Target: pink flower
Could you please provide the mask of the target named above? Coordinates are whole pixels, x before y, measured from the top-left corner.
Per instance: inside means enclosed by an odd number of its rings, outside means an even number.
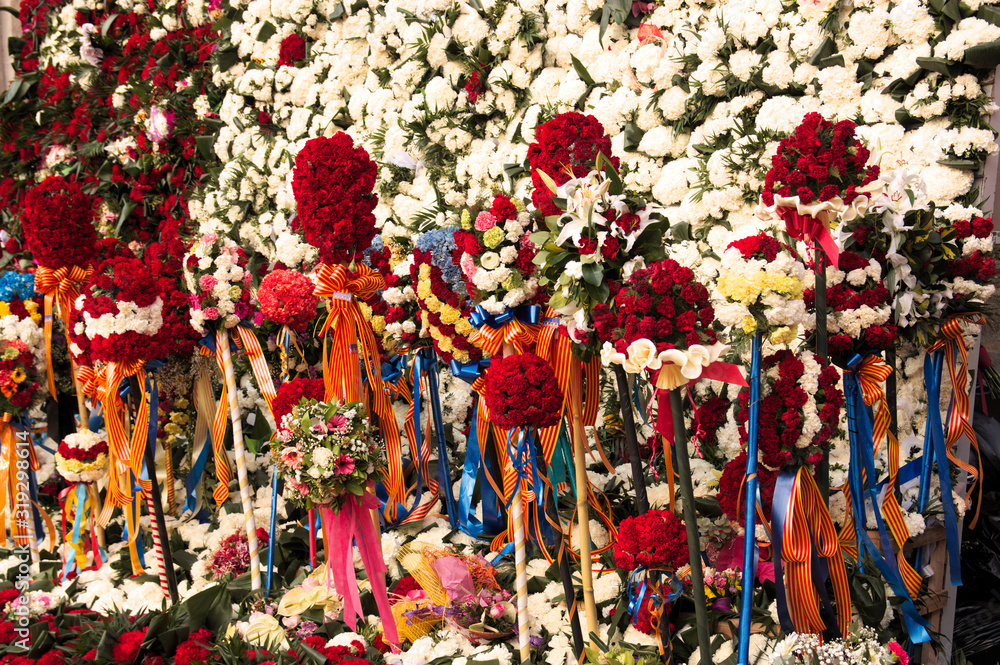
[[[216,242],[218,239],[218,235],[213,233],[205,234],[201,237],[201,242],[205,244],[210,244]]]
[[[353,472],[355,468],[354,459],[342,453],[336,461],[334,473],[337,475],[347,475]]]
[[[325,423],[317,423],[310,426],[310,431],[315,435],[320,436],[324,436],[328,434],[329,430]]]
[[[201,276],[199,283],[200,288],[205,291],[210,291],[218,284],[218,280],[214,276],[207,274]]]
[[[264,321],[264,317],[261,312],[257,312],[254,316],[253,323],[257,326],[261,326]]]
[[[297,448],[289,448],[282,452],[281,456],[282,462],[294,470],[297,470],[301,466],[303,455],[301,451]]]
[[[503,604],[499,603],[495,603],[492,607],[489,612],[491,617],[495,619],[502,617],[505,611]]]
[[[887,645],[889,649],[897,658],[900,665],[908,665],[909,661],[909,656],[904,648],[894,640],[890,640]]]
[[[278,432],[278,437],[281,442],[286,443],[290,441],[293,437],[292,432],[288,429],[281,428]]]
[[[243,280],[244,285],[249,286],[252,282],[252,275],[249,271],[245,271],[243,275],[242,282]]]
[[[460,265],[465,276],[469,279],[473,279],[479,268],[475,264],[473,257],[469,253],[464,253],[460,261]]]
[[[343,415],[337,414],[330,418],[327,424],[328,428],[333,431],[339,433],[346,431],[347,427],[347,423],[346,419]]]
[[[219,312],[217,308],[213,307],[209,307],[204,309],[203,313],[206,320],[215,320],[219,318]]]
[[[481,211],[476,218],[474,225],[477,231],[484,232],[496,225],[497,221],[494,215],[487,211]]]

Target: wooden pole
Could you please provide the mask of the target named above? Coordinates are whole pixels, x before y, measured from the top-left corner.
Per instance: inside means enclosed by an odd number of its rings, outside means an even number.
[[[591,553],[591,538],[589,524],[588,478],[586,470],[586,451],[589,446],[584,427],[582,415],[583,406],[582,397],[582,365],[579,359],[573,358],[571,362],[570,398],[569,402],[572,425],[575,471],[577,483],[576,506],[581,563],[581,574],[584,602],[591,647],[595,647],[593,635],[600,634],[593,585],[593,563]],[[593,385],[587,388],[593,390]]]

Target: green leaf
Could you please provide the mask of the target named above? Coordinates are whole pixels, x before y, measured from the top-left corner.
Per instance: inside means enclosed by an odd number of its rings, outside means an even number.
[[[993,69],[1000,65],[1000,40],[992,42],[973,46],[966,50],[963,63],[978,69]]]
[[[101,36],[106,37],[107,33],[113,24],[115,20],[120,14],[116,13],[110,16],[102,23],[101,30]]]
[[[822,60],[836,53],[836,45],[833,39],[828,36],[823,40],[814,52],[809,58],[807,63],[819,67]]]
[[[193,631],[203,628],[207,628],[215,633],[226,629],[232,619],[232,600],[227,586],[220,585],[211,587],[192,596],[182,604],[182,608],[178,615],[179,622],[187,626]]]
[[[917,57],[916,62],[920,68],[929,71],[938,73],[950,77],[954,75],[953,71],[957,63],[948,60],[943,58],[921,57]]]
[[[115,236],[118,236],[122,226],[125,221],[138,204],[139,203],[130,199],[126,199],[123,205],[116,228]]]
[[[599,286],[603,280],[603,272],[597,264],[591,263],[585,263],[582,267],[583,278],[586,282],[595,286]]]
[[[542,170],[538,169],[537,172],[544,183],[549,190],[551,194],[555,195],[559,187],[552,178]]]
[[[936,162],[941,165],[961,170],[970,171],[976,171],[979,169],[980,163],[974,160],[956,159],[943,159]]]
[[[977,13],[976,16],[981,19],[989,22],[1000,27],[1000,8],[988,5],[980,8]]]
[[[529,238],[531,242],[535,245],[539,247],[543,246],[550,237],[549,233],[545,231],[538,231],[530,234]]]
[[[328,16],[328,21],[334,21],[342,17],[345,13],[345,9],[342,2],[338,2]]]
[[[276,27],[269,21],[265,21],[259,30],[256,36],[256,40],[260,42],[265,42],[276,33]]]
[[[239,61],[239,57],[237,49],[234,47],[223,49],[218,50],[217,59],[217,63],[220,71],[225,72]]]
[[[610,295],[610,290],[607,283],[603,282],[598,285],[594,285],[585,280],[583,284],[588,295],[592,300],[598,303],[606,303]]]
[[[572,63],[580,79],[590,88],[596,86],[595,82],[583,64],[573,55],[571,55]]]
[[[679,223],[671,226],[670,229],[672,237],[676,240],[681,240],[683,241],[692,240],[691,231],[691,225],[688,223]]]
[[[610,2],[606,2],[601,13],[599,37],[599,44],[603,46],[602,40],[610,21],[611,13],[611,9]],[[574,56],[574,61],[576,60]]]
[[[200,154],[207,160],[213,160],[215,157],[214,150],[214,146],[217,136],[216,134],[209,134],[195,137],[195,143]]]
[[[629,122],[624,126],[624,149],[628,152],[636,152],[645,132],[639,128],[636,124]]]

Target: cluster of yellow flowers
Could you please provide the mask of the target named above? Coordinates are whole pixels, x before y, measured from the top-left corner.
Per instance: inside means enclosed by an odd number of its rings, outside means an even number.
[[[463,318],[460,310],[447,304],[441,300],[431,291],[431,266],[427,264],[421,264],[418,271],[417,295],[423,302],[426,308],[421,311],[421,323],[434,340],[439,351],[453,354],[456,360],[462,363],[470,362],[470,357],[467,351],[455,348],[449,336],[444,335],[439,329],[430,322],[429,313],[437,313],[440,317],[441,323],[447,325],[454,326],[456,333],[464,337],[469,337],[475,329],[467,318]]]
[[[42,315],[39,310],[37,302],[29,300],[23,303],[30,317],[36,324],[40,324],[42,320]],[[0,318],[8,316],[12,314],[9,303],[5,301],[0,301]]]
[[[189,401],[184,398],[178,398],[172,403],[176,410],[172,411],[169,416],[169,422],[163,427],[168,435],[164,442],[165,446],[172,446],[176,441],[178,436],[183,434],[187,426],[190,422],[190,416],[185,412],[189,405]]]
[[[761,270],[749,275],[745,273],[723,273],[719,278],[717,284],[720,293],[731,300],[748,306],[756,303],[763,297],[772,293],[778,294],[784,298],[797,299],[802,297],[804,288],[802,281],[785,273],[770,272]]]

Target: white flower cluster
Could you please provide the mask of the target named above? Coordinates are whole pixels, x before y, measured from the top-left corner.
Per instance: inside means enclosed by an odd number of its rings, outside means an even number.
[[[116,314],[106,313],[94,318],[82,307],[85,296],[81,296],[76,303],[81,312],[84,319],[76,324],[75,332],[79,335],[85,334],[88,339],[94,339],[98,337],[107,337],[132,332],[147,336],[155,336],[163,326],[162,312],[163,308],[162,298],[158,297],[150,306],[138,307],[134,302],[124,301],[117,301],[116,305],[118,310]]]

